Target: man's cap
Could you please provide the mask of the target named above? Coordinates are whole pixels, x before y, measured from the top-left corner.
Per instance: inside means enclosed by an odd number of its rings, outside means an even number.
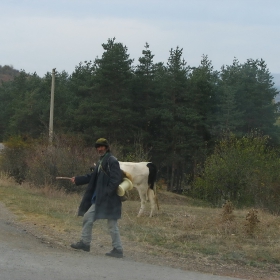
[[[95,143],[95,148],[96,148],[100,146],[110,147],[109,146],[109,145],[108,141],[104,138],[99,138]]]

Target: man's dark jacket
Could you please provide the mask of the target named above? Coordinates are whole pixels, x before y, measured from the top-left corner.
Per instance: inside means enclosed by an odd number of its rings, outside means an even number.
[[[117,194],[117,189],[122,180],[122,177],[120,168],[119,163],[116,158],[111,155],[111,153],[106,153],[103,157],[101,166],[99,168],[100,160],[97,164],[93,172],[93,173],[82,176],[75,177],[75,184],[78,185],[88,184],[88,185],[78,210],[78,216],[83,216],[92,204],[92,198],[95,191],[96,191],[95,210],[95,220],[100,219],[121,219],[121,209],[122,203],[120,198]]]

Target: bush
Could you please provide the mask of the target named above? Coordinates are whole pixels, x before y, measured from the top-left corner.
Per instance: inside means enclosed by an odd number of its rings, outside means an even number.
[[[69,192],[82,192],[86,187],[75,186],[68,180],[56,180],[56,177],[71,177],[86,174],[92,172],[91,169],[99,159],[94,147],[87,147],[81,137],[68,135],[55,135],[52,145],[49,145],[49,141],[48,137],[40,140],[36,140],[25,137],[15,137],[11,138],[6,142],[4,151],[1,155],[0,164],[0,169],[14,179],[19,183],[25,181],[38,188],[46,186],[51,186],[52,188],[63,189]],[[110,143],[110,149],[117,158],[129,161],[147,161],[149,151],[146,153],[139,138],[135,142],[135,152],[123,156],[123,147],[117,143]],[[131,192],[131,196],[135,195]]]
[[[1,170],[9,176],[14,178],[16,182],[21,184],[26,178],[27,166],[26,161],[28,148],[31,146],[32,140],[27,138],[21,137],[10,137],[9,141],[5,142],[5,147],[1,153],[1,159],[0,164]]]
[[[71,183],[67,181],[57,181],[55,176],[62,176],[71,177],[77,175],[85,174],[90,172],[90,167],[94,165],[98,158],[93,148],[86,148],[82,140],[78,137],[74,137],[62,135],[63,136],[55,137],[53,145],[48,145],[48,140],[34,141],[27,141],[21,137],[13,138],[9,139],[5,144],[5,148],[1,157],[1,164],[0,169],[15,179],[19,183],[26,181],[37,187],[48,185],[52,185],[58,188],[63,188],[67,190],[76,190],[76,187]]]
[[[280,200],[280,167],[279,154],[277,150],[268,147],[268,137],[260,135],[256,133],[252,133],[239,139],[232,135],[228,138],[224,139],[218,143],[213,154],[207,158],[204,166],[203,173],[193,181],[191,194],[195,197],[201,198],[211,202],[215,205],[221,205],[225,200],[229,200],[240,206],[253,206],[266,208],[272,211],[277,211]]]

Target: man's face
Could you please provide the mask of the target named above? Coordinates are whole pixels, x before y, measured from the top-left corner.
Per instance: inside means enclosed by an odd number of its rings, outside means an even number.
[[[99,156],[101,156],[105,155],[106,151],[107,151],[107,147],[105,146],[98,146],[96,149]]]

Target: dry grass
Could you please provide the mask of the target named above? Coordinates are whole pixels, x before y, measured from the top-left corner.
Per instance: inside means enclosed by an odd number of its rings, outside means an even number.
[[[131,193],[130,200],[123,203],[123,216],[119,223],[121,233],[126,253],[136,260],[147,261],[153,259],[155,263],[188,269],[210,272],[216,272],[220,270],[220,274],[229,275],[229,271],[225,272],[226,268],[238,267],[239,272],[241,268],[260,273],[262,277],[268,273],[280,279],[280,217],[272,215],[262,210],[248,209],[241,210],[235,209],[231,203],[227,202],[223,208],[211,208],[198,201],[161,190],[158,195],[161,210],[152,218],[148,218],[149,210],[149,203],[144,217],[136,218],[140,205],[135,191]],[[3,176],[0,180],[0,200],[6,204],[12,211],[16,213],[22,222],[40,231],[43,236],[55,239],[63,246],[69,246],[70,242],[79,239],[81,228],[81,218],[76,217],[76,210],[82,196],[75,194],[68,195],[62,191],[56,191],[49,187],[38,189],[25,185],[17,185]],[[104,246],[110,247],[110,241],[106,232],[106,221],[98,221],[94,228],[94,237],[93,246],[96,251],[100,250]],[[251,278],[245,279],[260,279],[256,277]],[[231,276],[238,276],[237,272]]]

